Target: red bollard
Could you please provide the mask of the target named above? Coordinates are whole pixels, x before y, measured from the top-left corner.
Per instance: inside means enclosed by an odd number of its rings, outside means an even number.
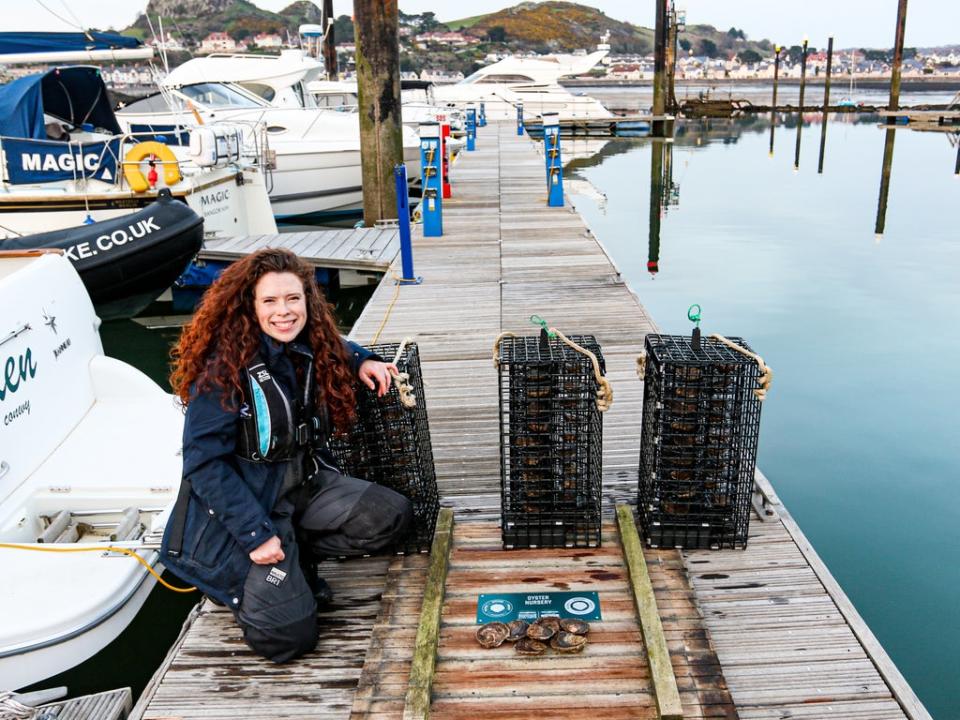
[[[447,143],[447,139],[450,135],[450,126],[446,119],[445,115],[441,114],[437,116],[440,123],[441,144],[442,166],[442,199],[452,198],[452,190],[449,178],[449,156]]]

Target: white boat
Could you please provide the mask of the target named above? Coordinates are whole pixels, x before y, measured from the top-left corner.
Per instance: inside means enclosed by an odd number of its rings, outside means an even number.
[[[590,54],[559,54],[530,57],[510,56],[478,70],[458,83],[435,87],[434,96],[439,103],[462,105],[483,102],[488,119],[501,120],[515,120],[517,105],[522,103],[525,116],[530,117],[549,112],[557,112],[561,120],[574,118],[589,119],[609,118],[614,115],[597,100],[588,96],[574,95],[557,83],[561,78],[585,73],[597,65],[610,51],[605,36],[597,50]]]
[[[315,62],[297,52],[276,58],[253,56],[219,56],[193,59],[173,70],[161,83],[161,92],[131,103],[117,112],[118,119],[130,130],[151,126],[192,126],[213,121],[226,121],[243,125],[247,143],[261,139],[274,161],[267,186],[274,215],[278,220],[293,221],[357,213],[362,207],[362,180],[359,121],[358,114],[318,109],[303,88],[303,78],[315,73]],[[411,181],[419,176],[419,138],[412,129],[403,128],[403,156]]]
[[[0,690],[14,690],[44,680],[89,658],[115,638],[135,616],[155,582],[144,566],[130,557],[101,550],[104,546],[140,547],[144,537],[161,533],[162,512],[174,502],[181,477],[180,452],[183,416],[173,397],[135,368],[104,355],[98,332],[99,322],[81,280],[69,261],[58,253],[4,253],[0,255],[0,367],[5,367],[0,391],[0,544],[49,549],[95,548],[89,552],[45,552],[0,546],[3,580],[0,602]],[[140,550],[145,561],[159,571],[158,556],[154,550]]]
[[[224,154],[213,157],[190,153],[188,133],[168,133],[159,137],[154,132],[124,133],[115,118],[98,68],[86,66],[57,67],[41,74],[24,77],[0,88],[0,147],[5,161],[0,169],[0,239],[15,237],[115,219],[155,202],[161,189],[168,188],[174,198],[183,201],[204,219],[204,232],[209,237],[276,233],[276,228],[267,197],[264,174],[258,169],[259,158],[252,154],[244,157],[237,142]],[[157,182],[151,187],[149,161],[158,153]],[[229,137],[231,128],[206,129]]]

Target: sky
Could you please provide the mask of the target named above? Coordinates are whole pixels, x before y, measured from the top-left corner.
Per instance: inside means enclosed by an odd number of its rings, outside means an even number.
[[[800,2],[781,0],[678,0],[678,7],[687,9],[687,21],[691,24],[711,24],[721,29],[741,28],[753,39],[767,38],[783,45],[799,44],[806,35],[814,47],[825,47],[827,37],[833,33],[836,47],[893,47],[897,0],[804,0]],[[0,0],[1,30],[70,30],[72,24],[93,27],[126,27],[135,19],[138,9],[146,8],[146,0]],[[908,48],[960,43],[960,2],[956,0],[912,0],[908,6],[906,40]],[[400,0],[400,9],[409,14],[433,11],[442,22],[491,12],[517,4],[518,0]],[[580,0],[580,4],[595,7],[615,19],[652,27],[654,23],[655,2],[651,0]],[[277,12],[293,0],[252,0],[260,7]],[[335,14],[352,14],[352,0],[334,0]]]

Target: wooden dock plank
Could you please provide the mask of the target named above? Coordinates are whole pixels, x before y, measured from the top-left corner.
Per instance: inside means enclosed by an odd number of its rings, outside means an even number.
[[[603,472],[605,517],[612,517],[615,502],[635,503],[643,389],[635,374],[635,358],[655,324],[621,277],[618,269],[572,207],[546,208],[542,156],[508,124],[481,128],[477,151],[464,155],[453,165],[454,197],[444,203],[444,238],[422,238],[419,226],[413,228],[415,268],[424,284],[397,288],[388,280],[380,283],[350,335],[368,343],[386,317],[380,341],[414,335],[419,342],[441,504],[455,509],[457,519],[442,610],[430,715],[434,718],[617,718],[657,716],[649,667],[614,523],[603,524],[601,545],[586,556],[567,550],[501,551],[499,533],[499,434],[497,377],[490,358],[493,339],[502,331],[533,333],[528,317],[535,312],[566,333],[593,333],[600,341],[616,396],[604,419]],[[746,551],[694,552],[643,550],[684,718],[915,718],[929,718],[904,682],[833,580],[786,514],[787,521],[753,522]],[[324,570],[338,596],[316,654],[280,669],[257,660],[245,647],[228,614],[204,608],[189,627],[142,705],[148,718],[302,717],[399,720],[403,715],[426,571],[425,558],[384,558],[336,564]],[[604,617],[583,656],[519,658],[508,647],[485,651],[472,641],[478,591],[538,588],[551,583],[600,591]],[[308,250],[346,256],[346,235],[310,236]],[[384,232],[372,229],[363,246],[378,249]]]

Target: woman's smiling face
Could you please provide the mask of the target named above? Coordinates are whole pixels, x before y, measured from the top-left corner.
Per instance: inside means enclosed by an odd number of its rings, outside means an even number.
[[[307,319],[307,308],[303,283],[297,275],[289,272],[268,272],[259,279],[255,287],[254,309],[260,328],[270,337],[280,342],[290,342],[298,336],[305,326]]]

